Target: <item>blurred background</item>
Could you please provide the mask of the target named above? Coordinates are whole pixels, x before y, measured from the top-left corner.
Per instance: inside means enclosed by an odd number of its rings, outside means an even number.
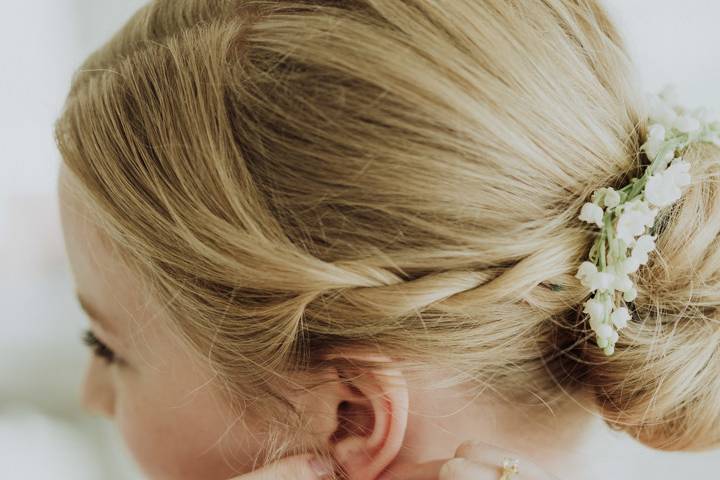
[[[52,124],[59,113],[72,74],[86,56],[108,38],[145,0],[29,0],[21,2],[6,2],[0,21],[0,55],[5,73],[0,78],[0,140],[6,153],[0,180],[0,305],[0,465],[1,477],[11,479],[133,480],[142,478],[110,422],[81,412],[79,400],[80,387],[88,354],[79,337],[87,321],[74,300],[73,283],[65,257],[56,201],[56,178],[60,160],[52,138]],[[720,14],[720,3],[716,0],[604,0],[627,41],[646,89],[655,92],[667,82],[676,82],[682,103],[720,109],[720,30],[716,25]],[[679,478],[714,478],[720,470],[720,451],[700,454],[658,454],[657,473],[646,477],[667,480]]]

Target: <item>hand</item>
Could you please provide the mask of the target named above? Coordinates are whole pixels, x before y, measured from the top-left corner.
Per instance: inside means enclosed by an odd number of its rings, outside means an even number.
[[[242,475],[227,480],[322,480],[321,472],[315,470],[311,465],[310,461],[314,456],[311,454],[300,454],[302,455],[289,456]]]
[[[558,478],[543,470],[521,455],[514,452],[508,451],[480,441],[467,440],[459,445],[452,458],[435,460],[418,464],[403,465],[379,476],[377,480],[500,480],[502,473],[502,462],[505,457],[518,458],[518,473],[509,477],[513,480],[529,479],[536,480],[558,480]]]

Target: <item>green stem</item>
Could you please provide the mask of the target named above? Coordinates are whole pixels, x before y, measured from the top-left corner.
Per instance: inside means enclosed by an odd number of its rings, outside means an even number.
[[[607,232],[608,244],[609,255],[610,261],[614,263],[618,259],[615,250],[615,237],[614,232],[612,227],[611,212],[607,213],[604,219],[605,228]]]
[[[626,187],[631,187],[627,195],[627,200],[631,200],[635,198],[639,192],[643,189],[648,179],[655,171],[660,164],[660,160],[664,158],[668,151],[673,150],[684,143],[682,139],[674,139],[674,141],[668,141],[652,161],[649,167],[645,171],[641,177],[637,179],[627,186],[620,190],[624,191]]]
[[[593,244],[590,251],[589,256],[590,261],[594,263],[597,263],[598,256],[599,240],[600,237],[597,238]]]
[[[605,243],[607,238],[611,251],[612,249],[612,241],[614,237],[612,230],[612,219],[613,213],[609,208],[605,213],[603,219],[603,228],[601,233],[599,250],[600,256],[600,263],[601,271],[605,271],[607,263]]]

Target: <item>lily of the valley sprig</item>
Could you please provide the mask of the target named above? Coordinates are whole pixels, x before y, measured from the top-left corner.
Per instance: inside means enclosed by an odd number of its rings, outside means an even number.
[[[584,304],[584,312],[590,316],[590,325],[596,336],[596,343],[608,356],[613,354],[619,331],[625,327],[630,319],[630,312],[626,306],[616,306],[616,298],[620,294],[625,303],[636,299],[637,291],[630,275],[647,262],[649,253],[655,249],[654,221],[659,211],[677,201],[690,181],[690,164],[681,157],[691,142],[712,142],[720,147],[720,115],[703,107],[690,111],[677,104],[677,93],[674,85],[669,84],[658,95],[649,95],[649,127],[647,141],[641,146],[651,163],[640,178],[633,178],[629,184],[618,190],[608,187],[600,188],[593,193],[591,200],[582,206],[578,219],[597,226],[600,230],[589,254],[589,260],[582,262],[575,276],[594,294]]]

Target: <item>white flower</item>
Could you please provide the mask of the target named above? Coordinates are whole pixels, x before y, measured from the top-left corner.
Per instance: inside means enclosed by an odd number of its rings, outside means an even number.
[[[623,298],[627,301],[631,301],[635,298],[637,293],[633,281],[628,275],[636,270],[637,270],[639,264],[635,260],[631,268],[628,267],[627,260],[632,260],[632,256],[631,259],[626,259],[626,261],[610,265],[610,269],[614,272],[614,281],[612,286],[614,290],[623,292]]]
[[[664,142],[666,138],[666,131],[665,127],[661,124],[652,124],[649,128],[648,132],[649,140],[657,141],[660,142]]]
[[[581,277],[589,274],[593,274],[597,272],[597,266],[593,262],[587,261],[583,261],[579,267],[576,276],[577,278],[581,278]]]
[[[632,288],[633,288],[633,282],[628,276],[623,269],[623,265],[620,261],[616,263],[610,264],[607,267],[607,272],[613,275],[613,280],[611,286],[612,289],[624,292]]]
[[[628,275],[623,272],[617,272],[614,276],[614,280],[612,285],[614,290],[619,290],[617,291],[625,292],[632,289],[634,285],[632,281],[628,276]]]
[[[597,299],[593,297],[585,302],[583,312],[589,315],[591,328],[595,330],[597,326],[604,323],[609,313],[612,306],[602,299]]]
[[[712,110],[704,106],[701,106],[692,111],[692,115],[699,120],[702,124],[709,125],[716,122],[720,122],[720,112],[716,110]]]
[[[598,205],[603,204],[607,207],[612,208],[618,205],[620,201],[620,194],[611,187],[604,187],[595,191],[592,196],[592,201]]]
[[[643,147],[650,159],[655,159],[664,143],[666,136],[666,129],[662,124],[656,123],[649,126],[648,138]]]
[[[617,331],[613,329],[609,338],[610,345],[614,345],[617,341],[619,339],[619,335]]]
[[[691,116],[687,115],[681,115],[676,118],[673,126],[678,130],[684,133],[690,133],[698,130],[702,127],[699,121]]]
[[[680,158],[673,160],[670,166],[663,171],[655,173],[649,177],[644,192],[645,198],[652,204],[661,208],[671,204],[678,200],[682,193],[681,188],[690,183],[690,177],[689,173],[690,163]]]
[[[594,263],[585,260],[580,266],[575,276],[576,278],[580,279],[582,285],[593,291],[598,290],[606,290],[611,288],[615,282],[615,276],[610,272],[600,272]]]
[[[628,245],[634,245],[635,237],[644,233],[646,227],[652,226],[658,209],[651,209],[647,202],[637,198],[624,204],[623,210],[617,222],[616,231],[616,237],[621,239]]]
[[[604,203],[606,207],[612,208],[618,205],[620,201],[620,194],[611,187],[607,187],[607,189],[604,198]]]
[[[628,309],[625,307],[620,307],[613,311],[610,318],[615,327],[619,329],[625,328],[630,317]]]
[[[663,142],[648,140],[642,147],[645,151],[648,157],[652,160],[658,155],[663,144]]]
[[[682,188],[690,183],[691,177],[689,171],[691,166],[689,162],[685,161],[681,156],[672,162],[665,172],[672,171],[672,175],[674,176],[677,185]]]
[[[663,143],[656,146],[650,145],[646,149],[648,156],[651,160],[655,160],[659,156]],[[659,161],[659,165],[664,166],[674,158],[675,153],[675,149],[668,149],[664,154]],[[655,151],[650,149],[655,148]]]
[[[665,145],[666,141],[668,138],[667,131],[670,127],[666,128],[662,123],[654,123],[649,127],[648,134],[648,138],[645,144],[640,148],[644,149],[647,155],[651,160],[655,160]],[[675,154],[675,150],[670,147],[664,154],[660,161],[659,161],[662,166],[672,160]]]
[[[632,302],[637,296],[637,291],[633,286],[633,288],[623,293],[623,299],[627,302]]]
[[[599,337],[606,338],[608,339],[612,337],[613,332],[613,328],[608,324],[606,323],[602,323],[604,324],[599,325],[595,332]]]
[[[645,234],[639,237],[638,237],[632,250],[631,257],[633,259],[640,265],[646,264],[648,260],[648,253],[652,251],[656,248],[655,237],[649,234]]]
[[[637,258],[632,257],[628,257],[619,263],[619,268],[623,273],[628,274],[635,272],[639,267],[640,263]]]
[[[590,315],[590,319],[589,324],[592,330],[596,331],[599,326],[604,323],[605,323],[605,317],[598,315]],[[609,309],[608,312],[609,314]]]
[[[603,221],[604,211],[599,205],[590,202],[586,202],[583,206],[580,214],[578,218],[583,221],[596,224],[599,228],[603,226]]]
[[[598,273],[597,266],[593,263],[589,261],[583,261],[579,267],[575,277],[581,280],[581,283],[585,286],[589,288],[591,284],[591,278]]]
[[[677,116],[676,112],[664,99],[657,95],[649,95],[649,116],[652,121],[662,124],[668,130],[673,127]]]
[[[599,290],[608,290],[612,288],[616,281],[616,277],[612,273],[603,271],[603,272],[588,273],[585,277],[581,278],[581,283],[592,291]]]
[[[709,129],[705,131],[704,130],[703,134],[698,137],[700,141],[708,142],[720,146],[720,131],[716,131]]]
[[[592,201],[583,205],[579,217],[583,221],[597,225],[602,231],[603,237],[608,243],[600,243],[606,250],[600,253],[606,262],[604,270],[600,271],[594,262],[586,261],[580,265],[575,276],[591,291],[599,291],[596,295],[585,302],[583,311],[589,316],[589,323],[596,335],[596,343],[608,355],[612,355],[619,336],[618,331],[626,327],[631,318],[627,307],[614,308],[615,291],[623,292],[624,302],[633,302],[639,293],[629,275],[648,262],[649,253],[656,249],[655,236],[647,232],[647,227],[652,227],[660,210],[678,200],[691,181],[690,164],[682,158],[674,158],[682,144],[699,141],[711,142],[720,147],[720,114],[704,107],[691,111],[677,104],[677,92],[674,85],[668,85],[660,94],[648,96],[649,127],[646,142],[641,147],[652,160],[654,171],[647,172],[641,179],[647,178],[643,191],[633,200],[622,202],[623,194],[611,187],[598,188],[593,194]],[[612,221],[612,231],[605,231],[605,216]]]

